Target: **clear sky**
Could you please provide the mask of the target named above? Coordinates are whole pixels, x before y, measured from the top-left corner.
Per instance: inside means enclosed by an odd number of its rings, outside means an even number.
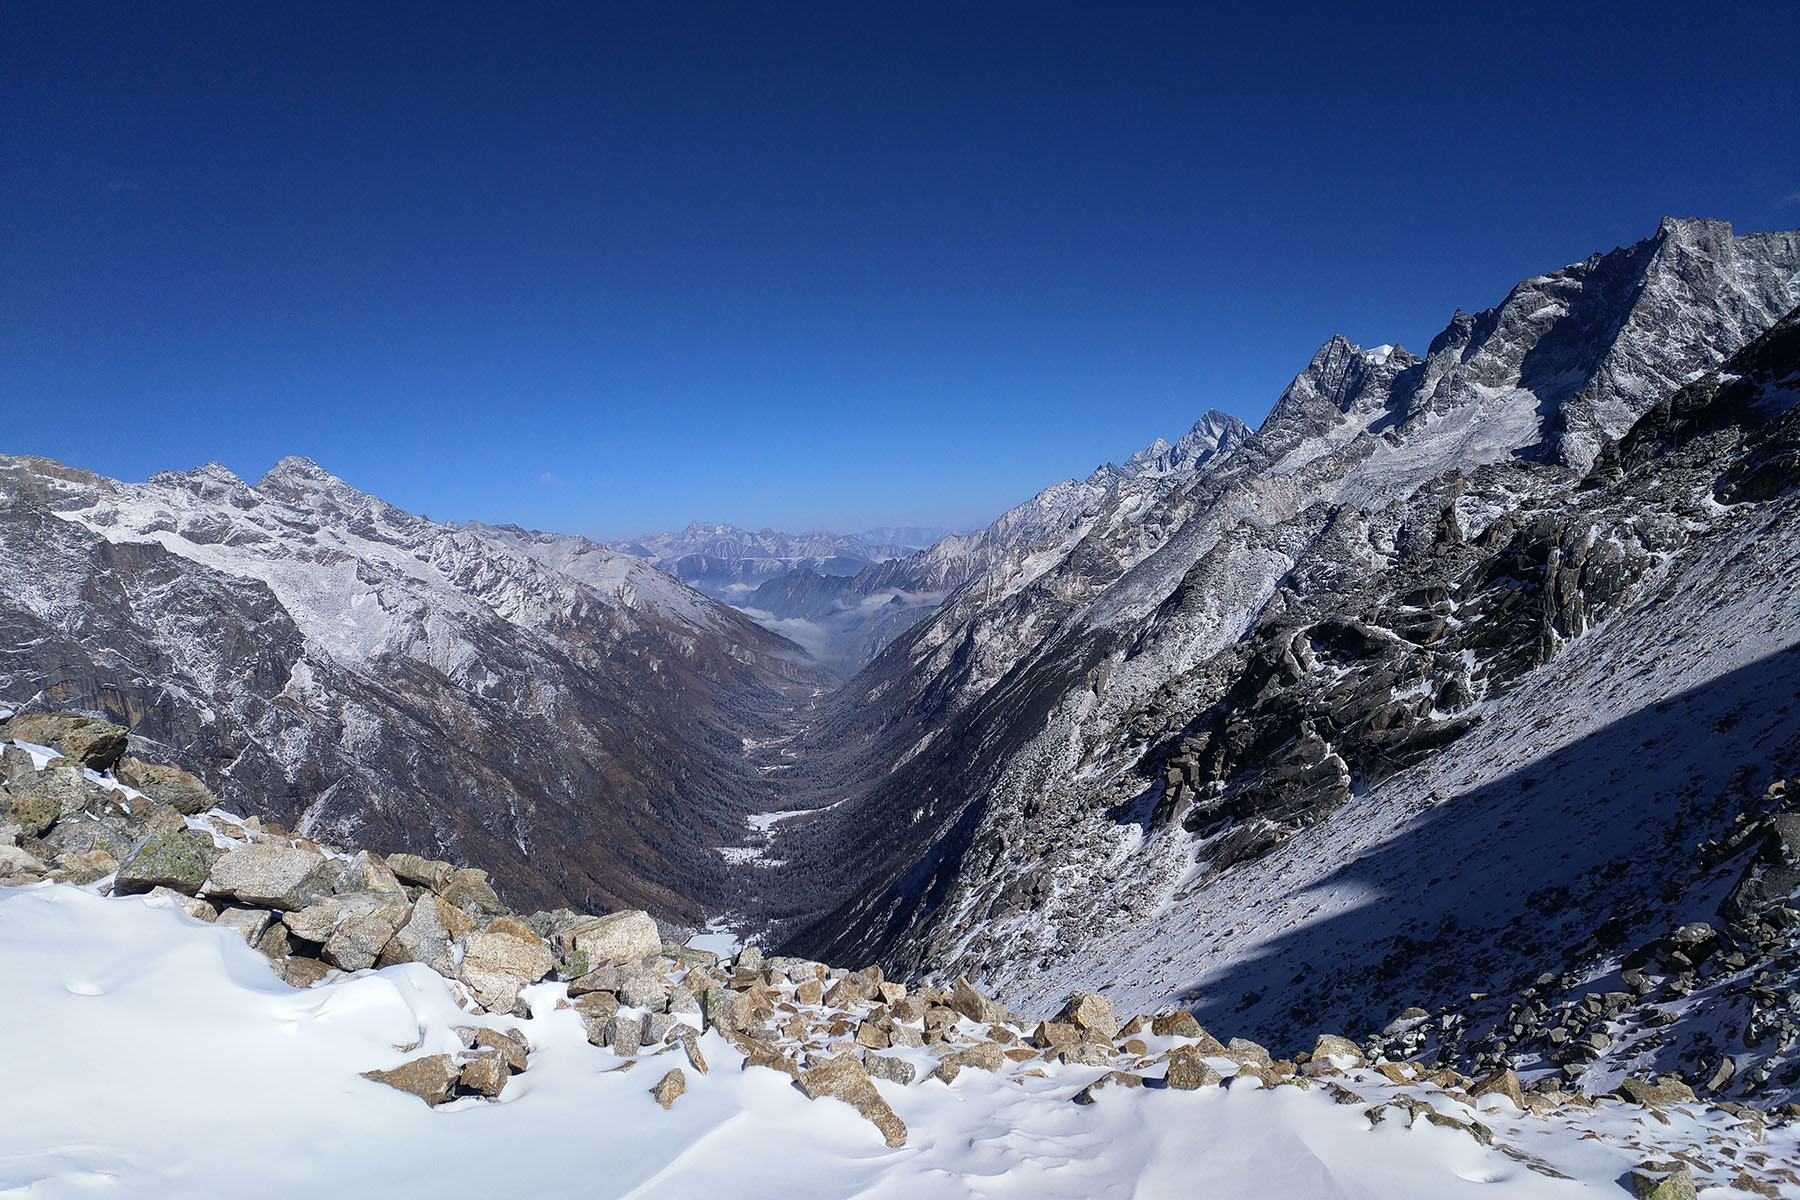
[[[117,3],[17,0],[0,20],[0,451],[44,453],[126,479],[216,459],[253,480],[284,454],[300,454],[412,511],[614,536],[701,520],[847,530],[878,523],[978,524],[1048,484],[1183,430],[1210,406],[1255,422],[1328,335],[1422,347],[1456,309],[1489,307],[1518,279],[1651,234],[1662,214],[1723,217],[1742,230],[1800,227],[1800,3],[1419,5],[803,4]]]

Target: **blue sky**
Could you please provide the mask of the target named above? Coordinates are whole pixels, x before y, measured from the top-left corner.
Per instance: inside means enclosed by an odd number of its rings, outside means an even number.
[[[1330,334],[1422,348],[1455,309],[1494,305],[1516,279],[1649,235],[1663,214],[1723,217],[1742,230],[1800,227],[1800,4],[1276,6],[990,4],[94,5],[61,1],[8,6],[0,56],[0,451],[43,453],[127,479],[217,459],[250,479],[295,452],[411,510],[614,536],[704,519],[789,528],[981,522],[1047,484],[1182,431],[1210,406],[1255,422]]]

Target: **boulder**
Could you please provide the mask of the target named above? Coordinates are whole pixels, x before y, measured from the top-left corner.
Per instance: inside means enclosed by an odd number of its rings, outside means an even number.
[[[1118,1035],[1119,1024],[1111,1003],[1106,997],[1093,993],[1074,993],[1066,1004],[1056,1020],[1071,1024],[1086,1033],[1090,1033],[1109,1041]]]
[[[1075,1044],[1083,1040],[1081,1030],[1072,1024],[1060,1021],[1043,1021],[1038,1024],[1031,1037],[1032,1043],[1041,1049]]]
[[[880,1131],[887,1146],[897,1148],[906,1144],[907,1131],[904,1123],[879,1094],[862,1065],[852,1054],[842,1054],[809,1067],[799,1078],[800,1086],[810,1099],[829,1097],[849,1104]]]
[[[198,894],[205,885],[215,862],[220,856],[210,835],[203,831],[184,829],[154,833],[144,839],[120,862],[114,886],[115,894],[133,894],[147,892],[159,887],[167,888],[192,896]]]
[[[92,883],[116,871],[119,862],[105,850],[97,849],[91,851],[67,853],[58,856],[51,865],[49,878],[54,881],[80,886]]]
[[[1143,1080],[1140,1076],[1128,1072],[1112,1071],[1081,1090],[1072,1098],[1075,1103],[1085,1105],[1094,1103],[1096,1096],[1102,1091],[1108,1089],[1133,1089],[1143,1087]]]
[[[988,1023],[1000,1020],[1004,1012],[1003,1007],[997,1004],[978,990],[965,978],[959,976],[953,984],[947,1007],[968,1019],[981,1023]]]
[[[917,1078],[917,1070],[914,1064],[902,1058],[872,1053],[867,1053],[864,1057],[864,1064],[867,1074],[873,1078],[883,1079],[903,1085],[910,1085]]]
[[[619,1013],[614,1015],[607,1023],[603,1042],[619,1057],[630,1058],[638,1053],[642,1044],[642,1025],[639,1019]]]
[[[651,1094],[661,1107],[668,1110],[677,1098],[686,1092],[686,1080],[684,1072],[678,1067],[667,1072],[659,1082],[650,1089]]]
[[[568,934],[572,948],[583,956],[591,967],[633,963],[660,951],[662,942],[654,921],[647,913],[640,910],[626,910],[602,916],[582,917],[570,927]]]
[[[1687,1084],[1671,1076],[1660,1076],[1654,1082],[1627,1078],[1621,1082],[1616,1091],[1621,1097],[1633,1103],[1646,1106],[1661,1106],[1667,1104],[1696,1101],[1696,1095]]]
[[[1166,1087],[1178,1090],[1194,1090],[1204,1087],[1219,1086],[1223,1081],[1221,1074],[1206,1062],[1203,1055],[1191,1047],[1182,1047],[1170,1054],[1165,1078]]]
[[[331,898],[336,915],[334,925],[324,942],[320,957],[347,972],[373,967],[392,936],[411,917],[411,906],[402,895],[391,893],[355,893]]]
[[[0,725],[0,737],[52,747],[86,767],[101,771],[111,768],[123,754],[129,737],[127,728],[104,720],[72,713],[17,715]]]
[[[213,808],[218,804],[217,798],[205,784],[189,772],[176,767],[153,763],[126,755],[118,760],[114,772],[119,781],[158,802],[169,806],[183,815],[195,815]]]
[[[33,756],[22,748],[10,744],[0,748],[0,786],[21,791],[36,779],[37,770]]]
[[[1470,1089],[1470,1095],[1477,1098],[1490,1094],[1504,1096],[1522,1111],[1526,1107],[1522,1084],[1516,1073],[1511,1068],[1499,1068],[1476,1082]]]
[[[461,1074],[453,1055],[439,1054],[414,1059],[394,1069],[363,1072],[363,1077],[378,1082],[419,1097],[433,1108],[449,1097]]]
[[[1191,1038],[1201,1037],[1205,1033],[1191,1012],[1181,1011],[1175,1013],[1156,1016],[1151,1022],[1151,1032],[1157,1036],[1169,1036]]]
[[[453,870],[437,891],[444,900],[472,915],[500,915],[510,911],[491,887],[487,872],[472,867]]]
[[[332,890],[332,873],[326,869],[329,860],[317,852],[273,844],[259,843],[225,852],[213,864],[205,889],[208,895],[233,898],[248,904],[289,911],[301,910]]]
[[[18,826],[25,836],[40,837],[52,827],[62,816],[62,807],[56,798],[40,790],[30,790],[9,797],[4,816],[5,822]]]
[[[1697,1190],[1689,1167],[1682,1163],[1653,1162],[1644,1164],[1630,1173],[1634,1192],[1638,1200],[1696,1200]]]
[[[1341,1036],[1330,1034],[1320,1034],[1316,1040],[1309,1065],[1325,1062],[1340,1070],[1363,1066],[1365,1060],[1357,1044]]]
[[[520,922],[502,919],[491,923],[487,929],[468,932],[465,938],[465,956],[463,965],[466,971],[470,966],[505,972],[522,977],[529,983],[535,983],[549,974],[555,964],[555,958],[548,945]]]
[[[679,1035],[678,1039],[691,1066],[702,1076],[708,1074],[709,1068],[700,1045],[698,1032],[689,1029]]]
[[[449,979],[457,976],[455,941],[473,930],[473,922],[466,914],[427,892],[412,907],[411,914],[384,946],[377,959],[377,965],[384,966],[407,962],[419,962]]]
[[[402,853],[385,856],[385,864],[400,880],[435,891],[442,887],[449,879],[454,869],[450,863],[439,860],[428,859],[414,854]]]
[[[17,846],[0,845],[0,884],[13,885],[28,882],[35,882],[43,878],[46,868],[45,864],[35,856]]]
[[[215,923],[221,926],[234,929],[243,937],[247,945],[255,946],[261,941],[274,919],[274,914],[265,909],[231,906],[219,910]]]
[[[460,1070],[458,1083],[466,1090],[492,1098],[500,1095],[510,1074],[506,1063],[496,1051],[488,1050],[478,1052],[465,1061]]]
[[[594,1046],[605,1046],[608,1025],[620,1009],[616,996],[607,992],[596,992],[583,996],[574,1002],[574,1006],[583,1023],[587,1040]]]
[[[194,918],[208,922],[216,922],[219,915],[214,906],[193,896],[165,887],[155,887],[148,893],[146,898],[162,906],[178,908]]]
[[[473,1032],[472,1041],[473,1047],[479,1049],[490,1049],[500,1056],[510,1070],[521,1073],[527,1070],[529,1046],[523,1038],[515,1034],[486,1027],[476,1027]]]
[[[298,956],[291,956],[273,961],[272,965],[277,975],[292,986],[301,989],[310,988],[334,972],[334,968],[318,959]]]

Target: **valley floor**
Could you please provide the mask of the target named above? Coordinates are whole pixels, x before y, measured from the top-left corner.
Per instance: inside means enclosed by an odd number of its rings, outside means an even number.
[[[309,990],[290,989],[238,935],[142,897],[110,899],[71,886],[46,884],[0,891],[0,1052],[9,1072],[0,1100],[0,1197],[142,1196],[503,1195],[818,1197],[1145,1197],[1261,1194],[1299,1197],[1620,1196],[1632,1167],[1681,1153],[1693,1165],[1704,1195],[1725,1197],[1740,1165],[1766,1180],[1800,1157],[1796,1126],[1759,1130],[1701,1104],[1646,1108],[1609,1101],[1533,1117],[1492,1096],[1478,1113],[1448,1095],[1362,1071],[1265,1089],[1251,1079],[1194,1091],[1106,1089],[1087,1107],[1069,1101],[1102,1070],[1056,1063],[1043,1078],[967,1070],[954,1083],[878,1084],[911,1131],[908,1145],[894,1150],[847,1104],[809,1101],[779,1072],[740,1069],[741,1056],[711,1031],[701,1040],[711,1073],[688,1072],[688,1091],[664,1112],[647,1092],[664,1071],[652,1058],[633,1070],[587,1041],[575,1010],[556,1007],[566,985],[542,984],[528,992],[532,1018],[473,1017],[454,1006],[443,979],[417,963],[365,972]],[[360,1078],[361,1072],[459,1046],[455,1025],[516,1027],[532,1044],[530,1071],[511,1080],[497,1105],[470,1098],[433,1110],[411,1096]],[[1491,1128],[1493,1147],[1462,1129],[1378,1107],[1391,1100]]]

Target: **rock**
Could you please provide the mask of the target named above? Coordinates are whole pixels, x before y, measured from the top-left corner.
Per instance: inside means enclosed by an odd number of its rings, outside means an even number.
[[[615,1015],[608,1021],[604,1037],[605,1043],[616,1056],[628,1058],[634,1056],[639,1052],[642,1042],[642,1025],[638,1018],[628,1016],[621,1013]]]
[[[702,1076],[708,1074],[709,1068],[699,1043],[699,1034],[690,1029],[678,1039],[691,1066]]]
[[[146,895],[148,900],[159,902],[165,906],[178,908],[195,918],[208,922],[216,922],[219,915],[213,905],[190,895],[165,887],[155,887]]]
[[[344,872],[339,881],[339,890],[346,892],[367,892],[404,895],[404,885],[380,856],[367,851],[360,851],[345,865]]]
[[[108,851],[96,849],[91,851],[68,853],[58,856],[53,863],[48,876],[51,880],[81,886],[92,883],[116,872],[119,863]]]
[[[965,978],[959,976],[953,984],[946,1007],[971,1020],[981,1023],[988,1023],[999,1020],[1003,1012],[1002,1008],[978,990]]]
[[[980,1042],[944,1056],[939,1060],[952,1062],[960,1066],[994,1072],[1001,1069],[1006,1060],[1002,1047],[993,1042]]]
[[[660,1012],[650,1012],[643,1019],[643,1042],[648,1045],[659,1045],[667,1042],[677,1030],[691,1028],[672,1015]]]
[[[80,766],[66,759],[57,759],[51,761],[20,797],[34,795],[45,797],[56,806],[58,820],[83,812],[103,794],[101,790],[91,785]]]
[[[326,858],[320,853],[278,845],[260,843],[225,852],[213,864],[205,889],[207,895],[234,898],[247,904],[297,912],[332,890]]]
[[[113,767],[125,750],[128,738],[128,729],[104,720],[72,713],[17,715],[0,725],[0,737],[52,747],[84,766],[101,772]]]
[[[1272,1066],[1272,1059],[1267,1049],[1255,1042],[1241,1038],[1232,1038],[1222,1049],[1223,1056],[1231,1058],[1241,1064],[1252,1064],[1266,1068]]]
[[[1689,1168],[1684,1164],[1675,1164],[1671,1170],[1668,1163],[1650,1163],[1636,1169],[1630,1174],[1637,1200],[1696,1200],[1697,1190]]]
[[[37,778],[37,770],[33,756],[18,746],[7,745],[0,748],[0,787],[17,790],[22,790]]]
[[[471,915],[500,915],[510,911],[491,887],[487,872],[472,867],[454,870],[436,891],[447,902]]]
[[[1075,1025],[1059,1021],[1043,1021],[1038,1024],[1031,1037],[1032,1043],[1039,1048],[1049,1048],[1057,1046],[1072,1045],[1083,1040],[1081,1031]]]
[[[1119,1024],[1111,1003],[1106,997],[1093,993],[1074,993],[1065,1005],[1057,1019],[1077,1027],[1085,1033],[1091,1033],[1110,1041],[1117,1036]]]
[[[0,845],[0,883],[16,884],[22,882],[34,882],[42,877],[47,868],[40,859],[19,847]]]
[[[490,1050],[481,1052],[472,1057],[461,1066],[458,1083],[465,1089],[492,1098],[500,1095],[510,1074],[507,1064],[498,1053]]]
[[[217,924],[237,930],[248,945],[255,946],[261,940],[274,918],[274,914],[265,909],[232,906],[220,909],[216,920]]]
[[[394,1069],[363,1072],[364,1077],[419,1097],[429,1105],[435,1107],[449,1097],[451,1090],[459,1080],[461,1072],[451,1054],[439,1054],[414,1059]]]
[[[114,885],[115,894],[136,894],[163,887],[194,896],[203,888],[219,855],[210,835],[202,831],[183,829],[152,834],[139,843],[120,863]]]
[[[430,893],[425,893],[414,903],[409,917],[386,943],[377,959],[378,965],[385,966],[408,962],[419,962],[447,978],[458,976],[453,943],[473,929],[473,923],[467,915]]]
[[[569,928],[568,935],[572,948],[583,956],[591,967],[633,963],[660,951],[662,942],[654,921],[647,913],[640,910],[626,910],[598,917],[582,917]]]
[[[706,1024],[725,1033],[734,1033],[743,1029],[750,1019],[749,1002],[744,993],[735,992],[725,988],[710,988],[702,996],[702,1007]]]
[[[587,1040],[593,1045],[603,1047],[606,1043],[607,1026],[620,1009],[617,999],[613,994],[605,992],[594,992],[575,1000],[574,1005],[584,1024]]]
[[[799,1081],[803,1091],[812,1099],[829,1097],[849,1104],[880,1131],[887,1146],[897,1148],[906,1144],[907,1131],[904,1123],[879,1094],[859,1061],[852,1055],[843,1054],[810,1067],[802,1074]]]
[[[1511,1068],[1501,1068],[1492,1072],[1475,1083],[1470,1090],[1470,1095],[1476,1098],[1491,1094],[1504,1096],[1522,1111],[1525,1107],[1525,1100],[1521,1080]]]
[[[1151,1023],[1151,1032],[1157,1036],[1170,1036],[1192,1038],[1200,1037],[1204,1032],[1192,1013],[1182,1011],[1155,1017]]]
[[[536,982],[548,975],[555,964],[554,956],[548,945],[520,922],[503,919],[491,923],[486,930],[472,931],[465,936],[465,970],[472,964],[488,969],[502,971],[525,978],[527,982]]]
[[[1081,1090],[1072,1098],[1075,1103],[1085,1105],[1094,1103],[1096,1096],[1102,1091],[1109,1088],[1131,1089],[1143,1087],[1143,1080],[1140,1076],[1128,1072],[1112,1071]]]
[[[373,967],[394,934],[411,918],[411,908],[402,895],[390,893],[360,893],[344,898],[339,920],[320,951],[323,959],[348,972]]]
[[[869,1053],[864,1055],[864,1063],[867,1074],[874,1078],[884,1079],[903,1085],[910,1085],[917,1078],[917,1069],[911,1062],[898,1057]]]
[[[652,1009],[666,1008],[671,986],[666,976],[658,971],[633,971],[623,975],[620,981],[618,992],[621,1002],[628,1006]]]
[[[672,1069],[655,1085],[650,1089],[650,1093],[665,1110],[669,1109],[677,1098],[685,1093],[686,1081],[684,1072],[678,1067]]]
[[[1360,1049],[1354,1042],[1340,1036],[1329,1034],[1318,1035],[1311,1057],[1312,1062],[1328,1061],[1336,1068],[1341,1070],[1365,1065],[1365,1060]]]
[[[1687,1084],[1671,1076],[1662,1076],[1653,1082],[1649,1082],[1628,1078],[1622,1081],[1617,1090],[1619,1095],[1630,1102],[1645,1106],[1660,1106],[1668,1104],[1694,1101],[1698,1098]]]
[[[743,1065],[743,1069],[758,1067],[775,1070],[786,1074],[797,1082],[801,1080],[801,1071],[799,1065],[793,1058],[774,1047],[762,1044],[752,1044],[744,1048],[745,1059]]]
[[[473,1034],[473,1047],[490,1049],[497,1053],[512,1072],[523,1072],[527,1070],[529,1045],[518,1035],[482,1026],[475,1028]]]
[[[1178,1090],[1195,1090],[1199,1088],[1217,1086],[1224,1082],[1221,1074],[1204,1061],[1203,1055],[1190,1047],[1182,1047],[1170,1054],[1165,1079],[1166,1087]]]
[[[331,974],[334,969],[329,965],[317,959],[297,956],[290,956],[272,962],[277,975],[292,986],[301,989],[310,988]]]
[[[185,816],[196,815],[218,806],[218,799],[205,784],[189,772],[176,767],[157,764],[126,755],[118,760],[114,772],[119,781]]]
[[[18,826],[26,836],[40,837],[62,817],[62,806],[56,798],[42,791],[31,790],[10,797],[5,813],[5,820],[9,823]]]
[[[858,1024],[853,1041],[855,1045],[871,1049],[887,1049],[891,1042],[887,1027],[880,1021],[865,1019]]]
[[[454,869],[450,863],[421,857],[413,854],[402,853],[385,856],[385,864],[398,879],[436,892],[447,882]]]
[[[760,971],[764,969],[764,958],[761,948],[754,944],[750,944],[741,947],[736,957],[734,964],[738,970],[747,971]]]

